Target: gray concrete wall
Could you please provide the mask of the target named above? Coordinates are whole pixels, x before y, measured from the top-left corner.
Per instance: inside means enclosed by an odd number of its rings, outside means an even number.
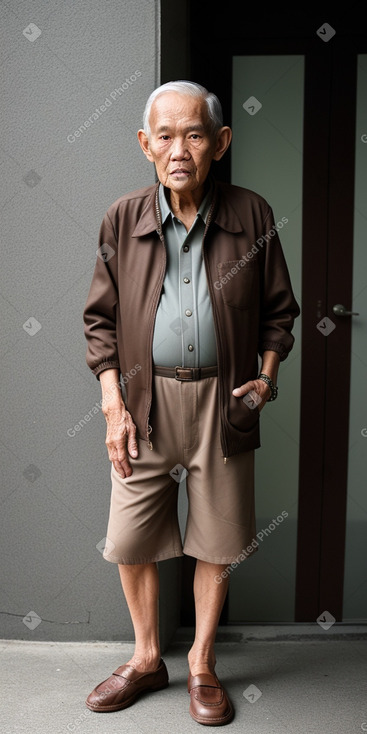
[[[1,357],[1,389],[4,408],[0,449],[2,462],[1,549],[1,637],[37,640],[133,640],[132,626],[119,582],[117,566],[104,561],[98,548],[103,546],[109,507],[110,469],[105,443],[105,420],[99,408],[89,421],[82,420],[100,402],[100,385],[86,365],[82,315],[96,258],[98,229],[105,211],[121,194],[154,181],[154,171],[139,149],[136,136],[146,98],[159,82],[160,40],[159,0],[118,0],[81,2],[48,0],[15,0],[1,4],[2,106],[2,133],[0,163],[2,168]],[[171,595],[162,600],[163,637],[175,626],[176,614],[174,566],[168,561],[163,572],[165,586],[170,585]]]

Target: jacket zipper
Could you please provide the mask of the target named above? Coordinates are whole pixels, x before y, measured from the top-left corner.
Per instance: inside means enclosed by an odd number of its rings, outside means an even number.
[[[149,424],[149,415],[148,417],[148,421],[147,434],[147,438],[148,446],[150,450],[153,450],[153,445],[150,439],[149,440],[149,436],[152,430],[152,428]]]
[[[214,209],[215,201],[215,195],[208,215],[202,241],[202,253],[204,261],[209,292],[211,296],[213,316],[217,334],[218,352],[221,358],[222,352],[222,347],[220,338],[219,327],[215,301],[213,294],[212,286],[210,276],[209,278],[208,266],[204,244],[204,240],[212,217],[212,213]],[[224,451],[223,463],[226,464],[228,460],[228,446],[225,437],[223,428],[224,424],[224,415],[221,384],[221,378],[218,382],[219,390],[219,397],[221,420],[221,427],[220,431],[221,435],[222,447]],[[222,377],[222,366],[223,360],[219,359],[218,362],[218,371],[219,377]]]
[[[158,194],[159,188],[157,187],[155,198],[155,205],[158,229],[156,230],[158,234],[164,250],[164,264],[162,269],[160,283],[157,289],[157,298],[153,308],[155,315],[158,304],[164,278],[166,267],[166,251],[163,233],[161,223],[161,218],[158,200]],[[148,446],[150,450],[153,450],[153,444],[149,437],[152,430],[152,428],[149,423],[150,412],[152,399],[150,399],[147,410],[146,427],[146,433]],[[152,328],[149,336],[150,342],[150,355],[152,352],[152,344],[154,328],[154,320],[152,321]],[[151,396],[152,394],[152,358],[150,357],[149,362],[151,372],[150,374]]]

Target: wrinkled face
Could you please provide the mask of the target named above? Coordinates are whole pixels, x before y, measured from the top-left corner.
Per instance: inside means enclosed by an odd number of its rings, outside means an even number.
[[[179,194],[200,189],[207,178],[212,160],[220,158],[222,154],[217,153],[217,137],[210,132],[209,119],[206,103],[201,97],[194,97],[173,92],[165,92],[157,97],[152,106],[149,120],[151,132],[146,144],[145,154],[149,160],[155,163],[157,175],[161,183]]]

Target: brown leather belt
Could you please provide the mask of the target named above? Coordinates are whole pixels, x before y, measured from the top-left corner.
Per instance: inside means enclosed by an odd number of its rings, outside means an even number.
[[[152,371],[155,375],[174,378],[180,381],[194,381],[213,376],[217,376],[218,373],[217,366],[201,367],[189,368],[191,367],[182,367],[178,366],[174,367],[154,366]]]

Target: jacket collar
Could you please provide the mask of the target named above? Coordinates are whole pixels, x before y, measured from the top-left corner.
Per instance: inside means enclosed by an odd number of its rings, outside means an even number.
[[[243,227],[236,212],[232,207],[228,197],[227,185],[217,181],[212,177],[214,188],[213,205],[209,214],[210,218],[222,229],[229,232],[236,233],[243,231]],[[160,231],[161,225],[161,217],[159,205],[159,181],[151,189],[151,193],[149,193],[142,213],[132,234],[133,237],[140,237],[151,233],[154,231]]]

